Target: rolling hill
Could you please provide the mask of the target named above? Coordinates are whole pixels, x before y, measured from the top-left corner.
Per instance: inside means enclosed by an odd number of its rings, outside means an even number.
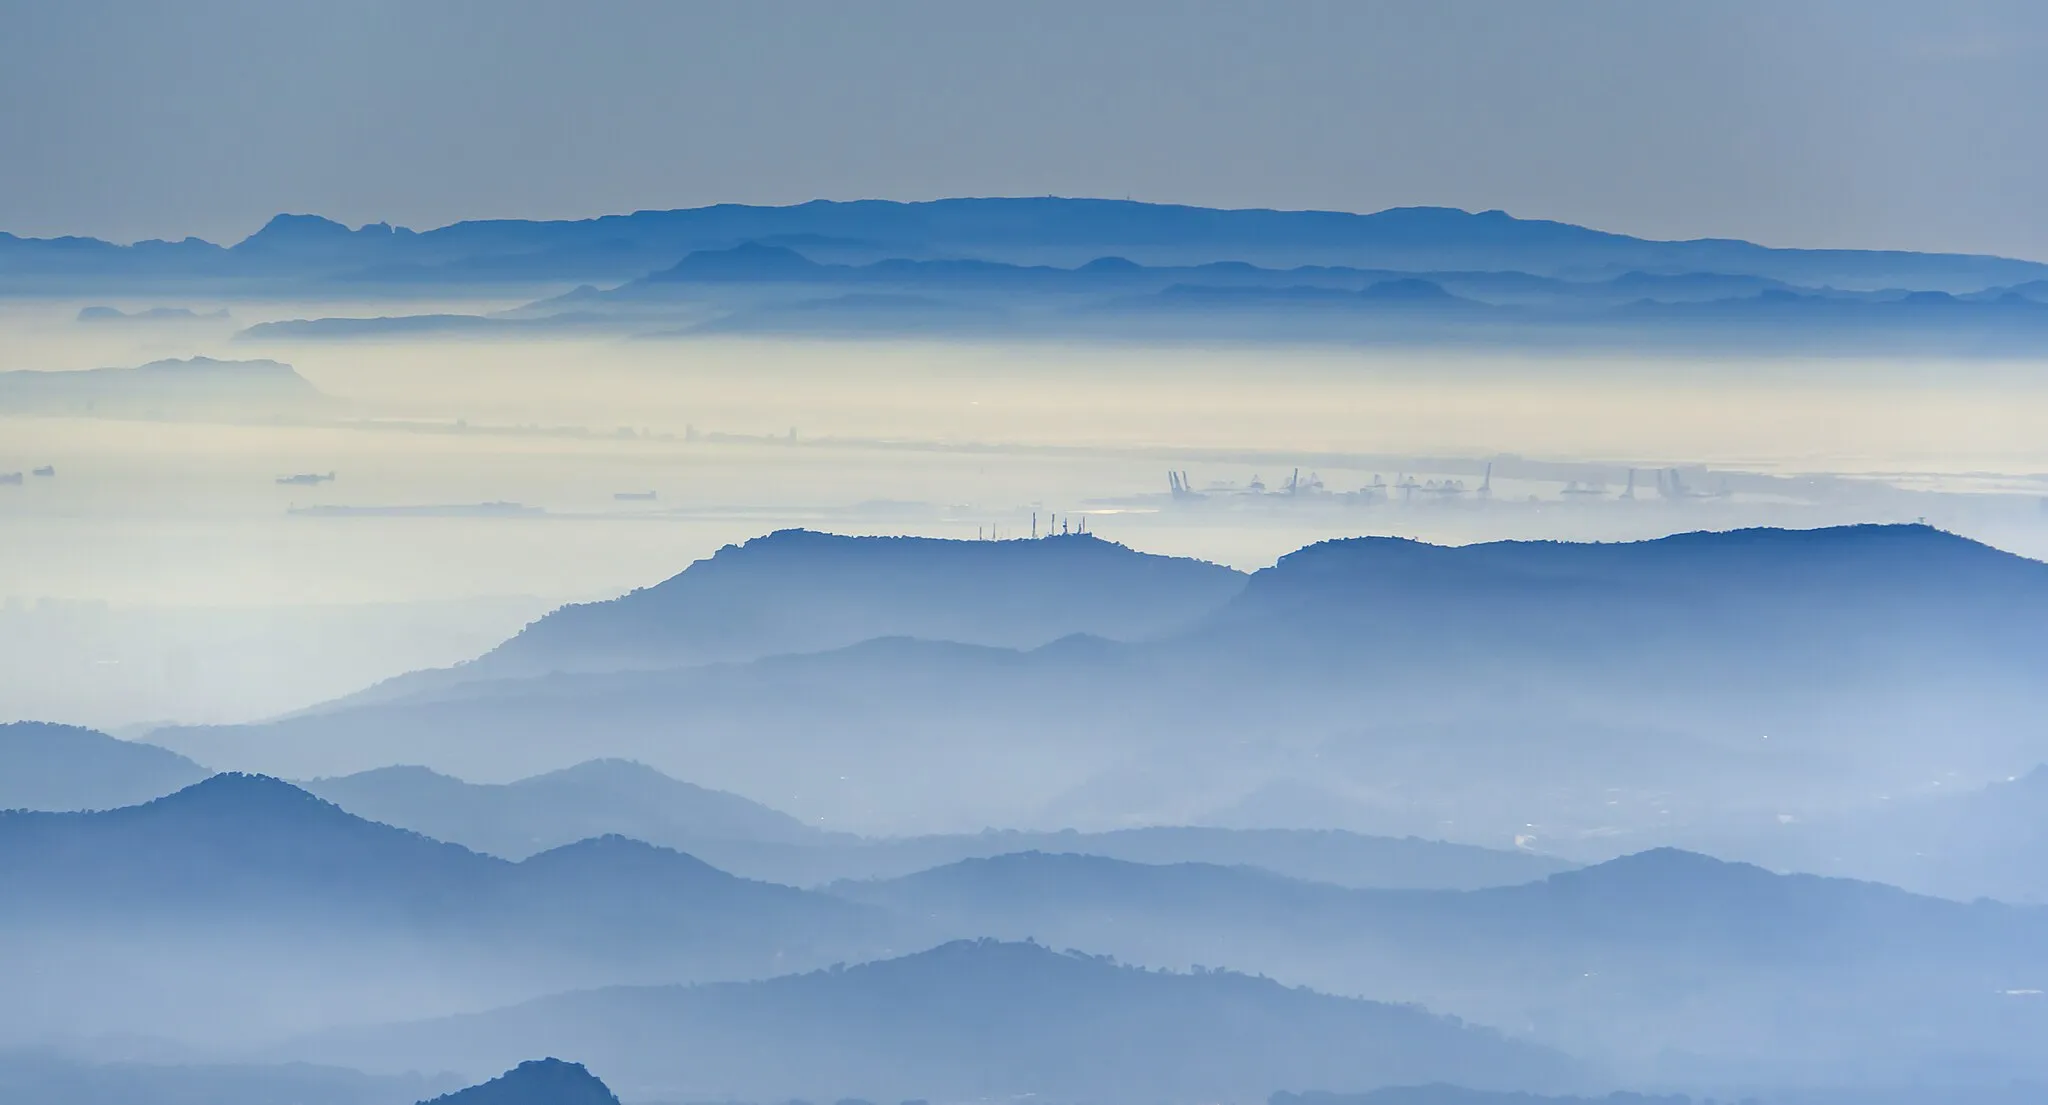
[[[1150,863],[1190,861],[1255,866],[1296,877],[1356,886],[1466,889],[1528,881],[1572,866],[1552,857],[1411,838],[1374,837],[1338,831],[1152,827],[1095,833],[996,831],[951,835],[875,838],[823,832],[744,798],[683,783],[628,761],[595,761],[507,784],[473,784],[420,767],[393,767],[301,783],[302,788],[362,817],[512,860],[595,836],[614,834],[682,850],[739,875],[791,885],[903,875],[965,858],[1034,850],[1103,855]]]
[[[411,1105],[448,1087],[454,1081],[445,1075],[370,1076],[352,1070],[303,1064],[190,1063],[123,1061],[91,1062],[52,1050],[20,1051],[0,1050],[0,1099],[15,1105],[280,1105]]]
[[[658,584],[603,602],[562,606],[480,658],[456,668],[402,676],[342,702],[380,701],[454,683],[568,672],[656,669],[836,649],[881,637],[908,637],[1010,647],[1035,647],[1076,633],[1123,639],[1151,637],[1183,627],[1220,606],[1243,587],[1244,575],[1204,561],[1148,555],[1082,534],[1038,541],[978,542],[910,537],[855,537],[787,529],[726,548]]]
[[[1028,853],[964,862],[894,880],[836,885],[833,891],[921,922],[932,937],[973,932],[1078,946],[1159,968],[1222,962],[1332,992],[1374,994],[1501,1025],[1637,1079],[1681,1079],[1709,1070],[1741,1070],[1764,1080],[1844,1082],[1855,1072],[1883,1069],[1903,1077],[1938,1077],[1952,1051],[1972,1049],[1988,1079],[2041,1076],[2019,1041],[2048,1022],[2030,980],[2048,975],[2048,911],[1924,898],[1876,884],[1780,874],[1665,848],[1515,886],[1461,892],[1360,890],[1290,880],[1255,870],[1195,864],[1148,866],[1096,857]]]
[[[1231,829],[1201,826],[1157,826],[1096,832],[988,830],[979,833],[862,839],[836,834],[809,844],[787,845],[741,841],[703,842],[695,852],[725,870],[792,885],[895,877],[964,860],[1031,851],[1100,856],[1147,864],[1197,863],[1258,868],[1292,878],[1356,887],[1431,889],[1469,889],[1526,882],[1573,867],[1569,862],[1533,852],[1483,848],[1412,837],[1371,836],[1337,830]]]
[[[1054,1100],[1204,1101],[1258,1099],[1279,1083],[1369,1085],[1458,1074],[1484,1085],[1556,1086],[1578,1074],[1572,1063],[1553,1053],[1411,1008],[1329,996],[1231,972],[1156,973],[1029,944],[963,940],[903,958],[752,983],[602,990],[563,995],[481,1015],[322,1035],[289,1048],[385,1070],[437,1060],[468,1070],[503,1069],[509,1055],[551,1052],[584,1056],[628,1097],[680,1100],[773,1100],[854,1095],[874,1100],[1007,1098],[1027,1094]]]
[[[153,745],[120,740],[94,730],[50,723],[19,722],[0,725],[0,809],[58,811],[100,809],[136,804],[171,792],[207,777],[208,771],[184,757]]]
[[[393,767],[305,782],[302,788],[366,819],[397,826],[511,860],[594,837],[617,835],[685,850],[704,843],[744,841],[788,844],[823,843],[827,835],[746,798],[681,782],[629,760],[596,760],[507,784],[473,784],[420,767]]]
[[[613,836],[555,848],[516,864],[359,818],[278,780],[223,774],[147,804],[98,813],[0,813],[0,933],[0,975],[19,998],[0,1019],[0,1040],[32,1040],[49,1031],[150,1031],[180,1037],[261,1033],[428,1008],[473,1008],[571,986],[627,981],[752,977],[887,948],[887,923],[866,909],[809,892],[736,878],[686,855]]]
[[[583,672],[383,688],[375,695],[267,725],[159,731],[151,739],[207,763],[304,777],[409,761],[472,778],[553,770],[597,755],[627,758],[773,804],[809,824],[876,835],[976,831],[991,824],[1104,830],[1136,824],[1191,824],[1265,794],[1314,787],[1343,822],[1231,820],[1235,827],[1343,828],[1604,859],[1722,825],[1845,809],[1933,777],[1986,783],[2048,760],[2048,697],[2027,659],[2048,648],[2048,567],[1924,526],[1865,526],[1811,531],[1747,530],[1603,545],[1522,541],[1449,548],[1381,537],[1322,543],[1283,558],[1187,627],[1134,642],[1071,637],[1026,649],[888,637],[829,651],[685,668]],[[814,585],[806,556],[734,556],[747,569],[725,594],[788,596],[747,605],[725,631],[693,596],[727,577],[695,567],[654,591],[546,618],[483,664],[546,666],[669,649],[794,647],[794,637],[917,628],[934,636],[1008,622],[978,598],[1004,587],[1009,561],[1049,542],[996,543],[986,553],[883,543],[862,546],[857,576],[919,586],[916,626],[851,616],[827,596],[820,624],[803,622],[804,594],[843,595],[849,587]],[[942,552],[960,573],[924,589],[917,568]],[[812,625],[769,646],[764,624]],[[1092,543],[1073,556],[1128,557]],[[809,537],[769,541],[808,551]]]
[[[1816,871],[1895,884],[1922,893],[1967,900],[1982,897],[2039,905],[2048,904],[2048,766],[2038,766],[2030,772],[1980,788],[1885,798],[1859,809],[1732,829],[1710,839],[1714,846],[1779,868]]]

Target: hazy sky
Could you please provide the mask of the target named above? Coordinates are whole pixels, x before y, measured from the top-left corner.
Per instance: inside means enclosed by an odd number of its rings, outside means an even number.
[[[281,209],[426,227],[468,217],[570,217],[643,208],[835,198],[1064,193],[1218,205],[1372,209],[1412,203],[1494,208],[1661,237],[1742,236],[1777,244],[1955,249],[2048,257],[2048,4],[1822,3],[819,3],[123,3],[0,0],[0,227],[19,233],[238,238]]]

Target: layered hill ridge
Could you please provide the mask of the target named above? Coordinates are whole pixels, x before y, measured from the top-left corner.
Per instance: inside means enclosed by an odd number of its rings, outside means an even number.
[[[210,1033],[277,1032],[346,1020],[387,1019],[408,1010],[478,1008],[564,988],[628,980],[754,977],[886,949],[887,925],[867,908],[788,887],[738,878],[682,853],[614,836],[580,841],[514,863],[360,818],[283,781],[252,775],[221,775],[142,805],[96,813],[0,813],[0,933],[7,947],[0,970],[21,1003],[0,1014],[0,1040],[31,1030],[19,1021],[35,1010],[45,1024],[203,1039]],[[85,994],[122,995],[120,1003],[84,999]]]
[[[1078,939],[1086,926],[1107,921],[1165,937],[1175,916],[1188,928],[1260,918],[1306,941],[1366,940],[1375,929],[1415,955],[1485,959],[1503,953],[1502,939],[1540,955],[1602,943],[1617,953],[1649,945],[1716,960],[1724,968],[1744,962],[1778,964],[1788,970],[1827,970],[1846,962],[1876,963],[1873,953],[1995,962],[2016,953],[2037,958],[2048,953],[2048,935],[2033,929],[2043,910],[1988,902],[1963,903],[1916,895],[1880,883],[1783,873],[1666,846],[1515,885],[1464,891],[1349,888],[1282,877],[1260,869],[1199,863],[1143,864],[1099,856],[1026,852],[962,861],[895,879],[835,884],[834,894],[1003,934],[1050,924],[1054,939]],[[1993,937],[1998,950],[1978,946]]]
[[[0,808],[51,811],[103,809],[136,804],[187,786],[208,776],[206,770],[182,756],[156,746],[123,740],[83,727],[36,722],[0,723]]]
[[[550,849],[518,863],[482,854],[414,832],[367,820],[280,779],[227,772],[143,804],[104,811],[72,813],[0,812],[0,865],[20,893],[8,909],[33,914],[115,902],[215,912],[252,903],[314,911],[339,906],[419,916],[440,908],[456,914],[492,907],[492,898],[535,895],[567,878],[613,880],[606,897],[632,889],[656,891],[641,904],[658,904],[662,893],[681,892],[687,897],[721,894],[728,902],[811,907],[822,916],[845,921],[856,916],[824,898],[776,885],[740,879],[684,854],[615,835],[598,836]],[[600,915],[599,903],[583,903]]]
[[[253,341],[555,334],[687,338],[735,334],[865,338],[916,335],[997,339],[1307,342],[1571,349],[1610,348],[2028,356],[2048,337],[2048,265],[2005,258],[1878,251],[1776,249],[1733,240],[1652,241],[1494,211],[1407,207],[1372,213],[1207,209],[1117,201],[1040,197],[713,207],[556,222],[468,221],[420,233],[375,222],[355,229],[315,216],[284,214],[236,245],[0,237],[0,293],[68,288],[93,294],[228,294],[290,285],[309,298],[344,298],[370,289],[393,300],[447,301],[439,292],[522,289],[542,298],[493,314],[409,313],[264,321],[239,335]]]
[[[468,668],[401,680],[311,714],[260,726],[160,731],[152,739],[207,763],[298,775],[337,774],[404,759],[458,775],[550,770],[596,756],[628,757],[707,786],[760,798],[812,825],[902,835],[1048,823],[1085,829],[1196,823],[1265,794],[1310,787],[1334,797],[1314,819],[1284,826],[1441,837],[1504,847],[1530,835],[1552,850],[1662,843],[1695,818],[1800,816],[1935,777],[1987,783],[2048,760],[2048,734],[2032,721],[2048,708],[2027,658],[2048,648],[2048,566],[1923,526],[1869,526],[1807,531],[1744,530],[1604,545],[1510,543],[1447,548],[1379,537],[1317,544],[1243,580],[1214,566],[1150,559],[1097,541],[941,542],[780,534],[728,550],[659,586],[607,603],[565,608]],[[997,647],[1002,638],[1101,628],[1110,617],[1157,632],[1020,649]],[[643,666],[706,656],[719,640],[744,653],[796,652],[696,666]]]
[[[1873,674],[1877,660],[1948,665],[1947,657],[2016,656],[2047,638],[2048,566],[1925,525],[1865,525],[1811,530],[1754,529],[1693,533],[1630,543],[1500,542],[1445,548],[1404,539],[1371,537],[1326,541],[1293,553],[1251,578],[1244,592],[1200,627],[1205,635],[1262,634],[1272,645],[1312,648],[1326,656],[1402,650],[1437,656],[1444,650],[1471,655],[1540,642],[1577,649],[1582,655],[1662,649],[1689,662],[1735,665],[1796,664],[1803,674]]]
[[[799,885],[898,877],[963,861],[1034,852],[1109,858],[1150,865],[1193,863],[1260,869],[1287,878],[1351,887],[1469,889],[1527,882],[1574,866],[1558,858],[1525,850],[1493,849],[1413,837],[1394,838],[1331,830],[1233,829],[1198,826],[1156,826],[1095,832],[1034,832],[1021,830],[874,839],[859,838],[792,847],[733,845],[702,847],[700,852],[733,872]]]
[[[2040,1017],[2022,980],[2048,969],[2048,913],[1993,903],[1968,904],[1917,896],[1879,884],[1774,873],[1675,849],[1658,849],[1517,886],[1467,891],[1357,890],[1285,879],[1261,871],[1199,864],[1145,866],[1099,857],[1029,853],[968,861],[894,880],[834,886],[835,892],[921,920],[935,933],[974,932],[1077,946],[1157,967],[1221,962],[1324,990],[1411,1001],[1490,1024],[1525,1027],[1534,1039],[1644,1077],[1683,1052],[1788,1078],[1805,1078],[1849,1061],[1904,1077],[1928,1077],[1951,1046],[1968,1046],[2007,1056]],[[1748,1017],[1760,1005],[1799,1011],[1760,1034]],[[2008,1059],[1996,1078],[2035,1077],[2035,1067]],[[1856,1041],[1880,1037],[1895,1041],[1882,1057]]]
[[[358,698],[372,701],[452,683],[543,674],[664,668],[842,648],[878,638],[907,637],[1006,647],[1033,647],[1079,633],[1127,640],[1154,637],[1183,627],[1215,609],[1243,587],[1243,574],[1203,561],[1146,554],[1086,535],[985,542],[912,537],[852,537],[806,530],[782,530],[722,550],[658,584],[603,602],[562,606],[475,661],[445,671],[401,676]]]
[[[438,839],[459,842],[480,851],[514,859],[588,838],[618,834],[682,848],[714,841],[755,841],[801,844],[821,842],[825,835],[782,813],[739,796],[678,781],[641,764],[625,760],[597,760],[507,784],[473,784],[417,766],[381,768],[349,776],[311,780],[304,788],[369,819],[407,827]]]
[[[309,1053],[403,1065],[431,1055],[464,1068],[501,1067],[519,1048],[585,1055],[632,1097],[764,1100],[854,1093],[871,1099],[1001,1097],[1027,1093],[1063,1100],[1132,1098],[1176,1100],[1262,1097],[1262,1085],[1292,1077],[1324,1084],[1376,1084],[1458,1070],[1469,1080],[1492,1085],[1550,1086],[1574,1077],[1574,1065],[1553,1053],[1410,1008],[1328,996],[1228,972],[1177,974],[1149,972],[1030,944],[980,940],[953,942],[911,956],[761,982],[682,988],[632,988],[563,995],[488,1014],[308,1040]]]
[[[804,887],[841,879],[897,876],[967,858],[1033,850],[1103,855],[1150,863],[1198,861],[1264,867],[1283,874],[1346,885],[1468,888],[1523,882],[1571,866],[1558,859],[1528,852],[1481,848],[1423,839],[1375,837],[1336,831],[1155,827],[1094,833],[1006,831],[875,839],[822,831],[746,798],[681,782],[630,760],[596,760],[506,784],[476,784],[412,765],[300,782],[296,786],[359,817],[513,861],[596,838],[618,836],[676,849],[743,877]],[[25,724],[0,727],[0,775],[25,797],[12,805],[37,810],[98,809],[141,804],[207,777],[205,770],[167,751],[76,728]],[[71,802],[55,781],[87,779],[100,800]],[[126,758],[139,757],[147,771],[131,780]]]
[[[1942,793],[1941,789],[1882,801],[1874,807],[1780,823],[1733,827],[1707,837],[1713,847],[1783,868],[1831,871],[1898,885],[1918,892],[1965,899],[1982,896],[2016,902],[2048,905],[2048,764],[1980,788]]]

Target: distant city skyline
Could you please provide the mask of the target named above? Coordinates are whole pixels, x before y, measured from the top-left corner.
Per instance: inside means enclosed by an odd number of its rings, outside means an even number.
[[[908,3],[821,7],[715,4],[358,4],[300,9],[209,0],[168,8],[116,3],[42,5],[0,0],[14,49],[0,79],[0,157],[15,169],[0,192],[0,229],[21,235],[241,239],[279,211],[427,228],[475,218],[568,218],[712,204],[1059,194],[1213,206],[1368,211],[1414,204],[1493,209],[1653,238],[1736,237],[1779,246],[1918,249],[2048,258],[2048,149],[2033,105],[2048,101],[2048,9],[2012,2],[1921,7],[1900,2],[1701,5],[1136,4],[1007,8]]]

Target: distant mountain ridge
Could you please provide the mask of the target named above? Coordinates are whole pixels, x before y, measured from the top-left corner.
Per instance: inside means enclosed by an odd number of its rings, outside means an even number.
[[[0,372],[0,413],[41,415],[102,416],[237,414],[269,414],[310,411],[328,399],[289,365],[272,360],[221,360],[200,356],[187,359],[165,359],[134,367],[51,371],[23,370]]]
[[[86,238],[27,239],[0,234],[0,277],[229,279],[289,275],[303,279],[403,282],[628,279],[672,265],[688,252],[767,238],[795,244],[857,243],[929,257],[968,256],[1025,263],[1077,264],[1110,253],[1146,263],[1192,263],[1237,259],[1263,264],[1345,263],[1405,270],[1496,268],[1552,275],[1571,273],[1613,275],[1628,271],[1721,271],[1840,286],[1937,288],[1962,291],[2042,279],[2048,268],[2032,262],[1964,255],[1873,251],[1774,249],[1736,240],[1652,241],[1550,221],[1432,207],[1397,208],[1373,213],[1213,209],[1115,200],[1048,198],[952,198],[917,203],[816,201],[787,207],[726,205],[565,221],[473,220],[419,233],[378,223],[354,229],[312,215],[282,215],[230,248],[192,239],[121,246]]]
[[[821,262],[785,245],[747,239],[729,247],[695,249],[644,274],[616,272],[603,290],[585,278],[574,290],[489,315],[433,314],[276,320],[251,326],[239,338],[321,340],[408,336],[608,333],[655,339],[747,334],[850,338],[917,335],[1012,340],[1039,338],[1572,347],[1586,346],[1742,350],[1941,351],[1970,356],[2027,354],[2048,344],[2048,280],[2005,281],[2005,270],[1929,286],[1922,270],[1887,281],[1862,277],[1806,284],[1752,271],[1690,268],[1523,272],[1497,257],[1421,257],[1410,266],[1309,263],[1255,264],[1236,258],[1143,264],[1114,254],[1075,264],[1020,263],[983,257],[890,255]]]

